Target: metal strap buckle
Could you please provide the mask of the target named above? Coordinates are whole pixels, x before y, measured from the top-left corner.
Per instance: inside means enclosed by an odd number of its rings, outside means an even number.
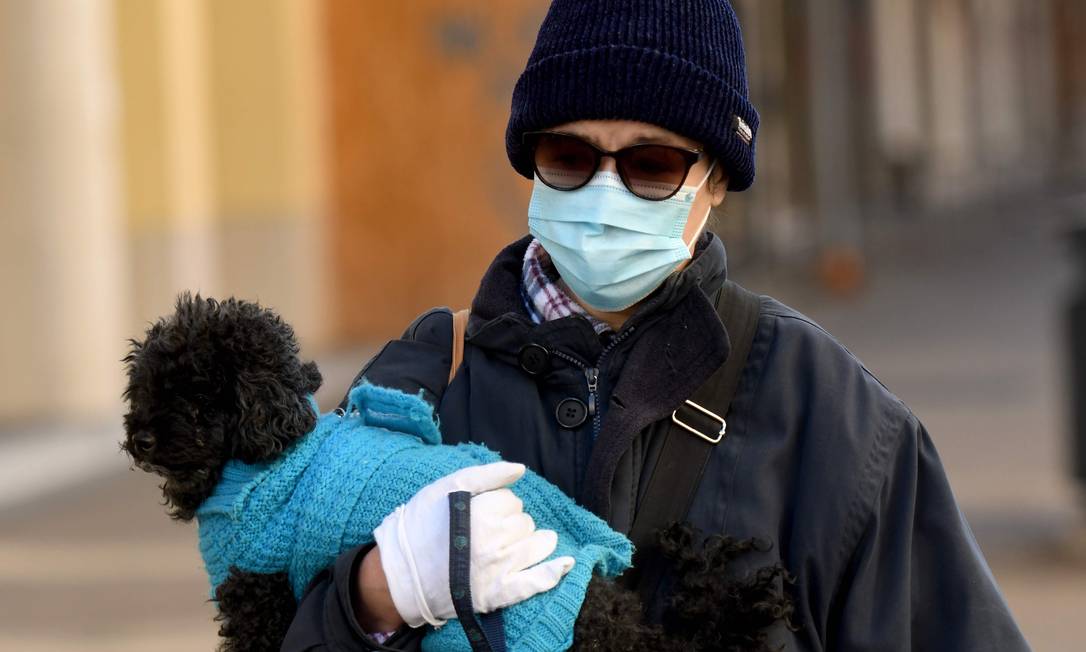
[[[726,433],[727,424],[724,418],[701,406],[690,400],[686,400],[685,404],[720,423],[720,427],[719,432],[715,433],[715,437],[711,434],[706,434],[689,425],[678,418],[678,408],[674,411],[671,418],[674,423],[693,434],[714,445],[720,442]]]

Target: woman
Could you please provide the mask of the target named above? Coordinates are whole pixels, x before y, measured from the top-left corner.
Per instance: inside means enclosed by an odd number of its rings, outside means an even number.
[[[497,254],[473,301],[462,365],[450,384],[451,313],[438,309],[422,316],[366,366],[359,379],[422,394],[438,408],[445,442],[477,441],[538,472],[624,533],[632,527],[661,453],[658,443],[677,411],[728,359],[731,341],[713,304],[726,279],[725,248],[705,227],[711,208],[752,184],[758,116],[748,99],[739,21],[725,0],[554,0],[526,68],[516,86],[505,143],[514,169],[535,181],[527,222],[531,234]],[[955,503],[932,442],[914,415],[835,340],[807,318],[768,297],[762,297],[750,347],[727,417],[725,436],[713,445],[685,517],[704,532],[765,539],[773,545],[742,559],[752,569],[779,562],[794,576],[792,629],[781,626],[772,636],[788,650],[859,649],[1028,650]],[[448,531],[418,523],[400,531],[403,540],[347,552],[306,594],[285,649],[379,649],[370,632],[395,632],[384,646],[412,650],[421,628],[403,626],[407,592],[384,553],[402,557],[396,546],[439,546]],[[666,581],[647,596],[646,612],[651,619],[667,599]]]

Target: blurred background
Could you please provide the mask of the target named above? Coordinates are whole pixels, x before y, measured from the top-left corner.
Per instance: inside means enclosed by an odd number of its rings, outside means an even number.
[[[333,406],[370,353],[430,306],[466,307],[487,264],[503,245],[525,233],[529,184],[507,165],[503,139],[511,93],[547,7],[545,0],[0,0],[0,525],[0,650],[211,650],[216,630],[192,526],[168,521],[152,478],[131,469],[118,450],[125,343],[167,312],[180,289],[261,300],[295,325],[306,354],[326,373],[321,406]],[[728,246],[731,275],[752,289],[775,295],[825,325],[920,416],[936,440],[958,499],[1020,624],[1037,650],[1082,650],[1077,625],[1086,602],[1086,542],[1080,474],[1086,473],[1086,447],[1074,446],[1076,396],[1073,342],[1086,334],[1071,321],[1078,292],[1086,291],[1086,264],[1076,263],[1070,235],[1086,209],[1086,3],[1077,0],[733,0],[744,28],[752,96],[762,116],[755,187],[728,197],[712,223]]]

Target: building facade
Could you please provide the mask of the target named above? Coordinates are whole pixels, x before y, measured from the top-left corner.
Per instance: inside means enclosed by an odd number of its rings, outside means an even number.
[[[261,300],[294,324],[308,354],[343,343],[394,338],[412,316],[432,305],[465,306],[491,257],[501,245],[524,233],[530,183],[516,176],[505,160],[503,138],[511,91],[548,5],[544,0],[421,0],[397,3],[350,0],[0,0],[0,283],[6,306],[0,333],[0,422],[119,413],[125,340],[170,310],[175,293],[185,289]],[[1062,191],[1086,180],[1086,4],[1064,0],[733,0],[745,30],[752,95],[763,116],[758,145],[758,181],[750,192],[729,197],[715,224],[735,260],[842,267],[845,280],[860,273],[871,226],[936,214],[941,220],[993,199]]]

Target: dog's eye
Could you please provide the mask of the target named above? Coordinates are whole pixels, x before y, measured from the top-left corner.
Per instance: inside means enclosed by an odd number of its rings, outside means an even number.
[[[136,434],[133,439],[133,445],[136,451],[143,454],[148,453],[154,449],[155,445],[155,438],[153,434],[144,431]]]

